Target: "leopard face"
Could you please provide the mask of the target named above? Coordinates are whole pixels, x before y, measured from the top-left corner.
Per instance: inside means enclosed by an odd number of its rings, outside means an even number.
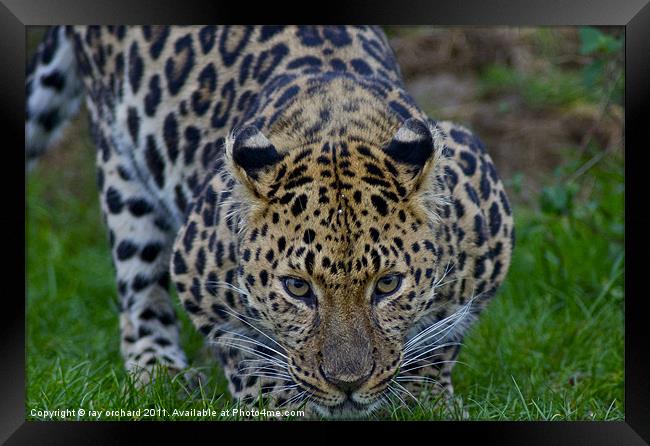
[[[385,115],[375,117],[384,122],[383,131],[362,137],[339,131],[341,136],[324,138],[318,141],[296,141],[292,137],[294,129],[284,121],[272,129],[268,138],[253,126],[238,131],[226,141],[226,168],[234,180],[233,193],[237,202],[244,203],[239,211],[241,229],[237,237],[239,287],[247,297],[247,306],[260,328],[269,333],[282,350],[290,377],[309,397],[320,414],[331,415],[372,410],[401,366],[404,341],[408,331],[435,299],[435,282],[438,252],[431,241],[436,239],[433,212],[436,205],[431,198],[438,187],[433,175],[440,163],[441,137],[423,121],[413,118],[400,125]],[[342,122],[325,123],[326,130],[347,128]]]

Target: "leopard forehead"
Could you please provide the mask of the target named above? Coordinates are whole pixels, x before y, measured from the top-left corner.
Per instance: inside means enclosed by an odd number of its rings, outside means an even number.
[[[406,189],[399,181],[398,166],[379,149],[362,142],[339,142],[312,145],[288,156],[277,169],[278,173],[263,206],[258,207],[247,220],[245,231],[240,244],[244,269],[254,266],[273,273],[298,273],[334,288],[364,284],[372,277],[382,272],[396,271],[414,273],[413,262],[418,252],[429,252],[419,259],[432,267],[436,252],[433,242],[433,227],[418,197]]]
[[[395,158],[385,150],[394,137],[409,132],[402,129],[404,124],[382,101],[357,82],[346,78],[335,78],[318,84],[316,89],[303,88],[284,114],[268,131],[268,140],[253,130],[249,140],[252,153],[267,143],[272,148],[268,157],[275,160],[267,172],[254,171],[255,197],[241,193],[237,199],[251,206],[242,228],[245,233],[239,246],[244,267],[257,263],[261,250],[263,259],[273,259],[262,266],[274,272],[280,267],[287,271],[301,271],[307,275],[336,276],[337,282],[359,282],[380,271],[397,268],[404,270],[409,268],[410,256],[401,254],[405,247],[418,246],[410,239],[431,240],[430,220],[420,196],[408,182],[419,171]],[[424,189],[436,188],[433,183]],[[235,146],[232,139],[226,145]]]

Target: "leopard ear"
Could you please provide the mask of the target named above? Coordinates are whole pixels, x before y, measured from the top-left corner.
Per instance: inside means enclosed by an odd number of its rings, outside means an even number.
[[[279,152],[275,147],[257,127],[249,126],[233,131],[226,141],[226,163],[235,178],[257,196],[267,196],[270,188],[276,178],[285,154]]]
[[[424,122],[416,118],[410,118],[403,123],[392,139],[384,148],[384,153],[388,156],[388,160],[393,164],[393,173],[404,187],[411,191],[417,189],[433,166],[440,151],[436,143],[435,136]]]

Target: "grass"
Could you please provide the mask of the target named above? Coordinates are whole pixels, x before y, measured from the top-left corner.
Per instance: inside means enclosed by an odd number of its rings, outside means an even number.
[[[517,244],[510,273],[500,293],[467,336],[454,373],[456,392],[472,420],[623,420],[623,334],[624,276],[622,158],[609,154],[568,186],[563,179],[587,160],[590,154],[574,155],[561,171],[548,183],[538,208],[515,207]],[[87,415],[71,418],[96,419],[89,411],[123,409],[141,412],[100,419],[169,419],[174,410],[215,409],[214,416],[177,416],[173,419],[238,419],[233,414],[222,416],[221,410],[234,408],[227,393],[225,379],[203,349],[202,341],[181,310],[182,342],[191,360],[210,378],[202,389],[186,390],[182,382],[164,376],[145,389],[137,390],[123,368],[119,352],[117,298],[107,239],[101,221],[94,180],[93,153],[87,137],[63,145],[75,145],[45,158],[28,177],[27,216],[28,295],[27,300],[27,419],[48,419],[31,410],[84,409]],[[460,419],[462,411],[434,408],[425,400],[420,408],[389,410],[380,416],[389,419]],[[562,189],[568,198],[544,204]],[[161,409],[150,416],[142,414],[147,409]],[[68,133],[84,135],[78,128]]]
[[[483,96],[496,95],[503,95],[509,93],[514,93],[520,96],[531,109],[542,109],[547,107],[572,105],[585,101],[592,102],[598,97],[592,89],[588,89],[584,84],[582,75],[578,72],[556,69],[549,69],[544,76],[520,73],[508,67],[500,65],[493,65],[488,67],[483,71],[481,79],[481,92]]]

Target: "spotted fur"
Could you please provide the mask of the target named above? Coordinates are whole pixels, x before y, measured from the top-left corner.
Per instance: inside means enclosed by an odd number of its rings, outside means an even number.
[[[104,218],[108,227],[121,305],[122,350],[129,370],[149,370],[157,362],[179,370],[187,368],[169,295],[170,275],[186,312],[213,349],[227,376],[232,397],[251,403],[264,396],[272,407],[305,406],[309,411],[328,416],[362,414],[374,410],[394,392],[419,392],[427,382],[434,382],[433,391],[452,394],[451,372],[465,330],[493,296],[506,275],[514,242],[513,216],[501,182],[485,147],[464,127],[427,118],[405,90],[396,61],[383,33],[375,27],[311,26],[287,27],[272,26],[132,27],[53,27],[40,47],[27,81],[26,151],[29,160],[43,152],[71,114],[83,90],[97,150],[98,185]],[[389,274],[400,278],[396,293],[383,297],[374,290],[379,279]],[[286,290],[287,277],[300,278],[310,286],[310,295],[298,299]]]

